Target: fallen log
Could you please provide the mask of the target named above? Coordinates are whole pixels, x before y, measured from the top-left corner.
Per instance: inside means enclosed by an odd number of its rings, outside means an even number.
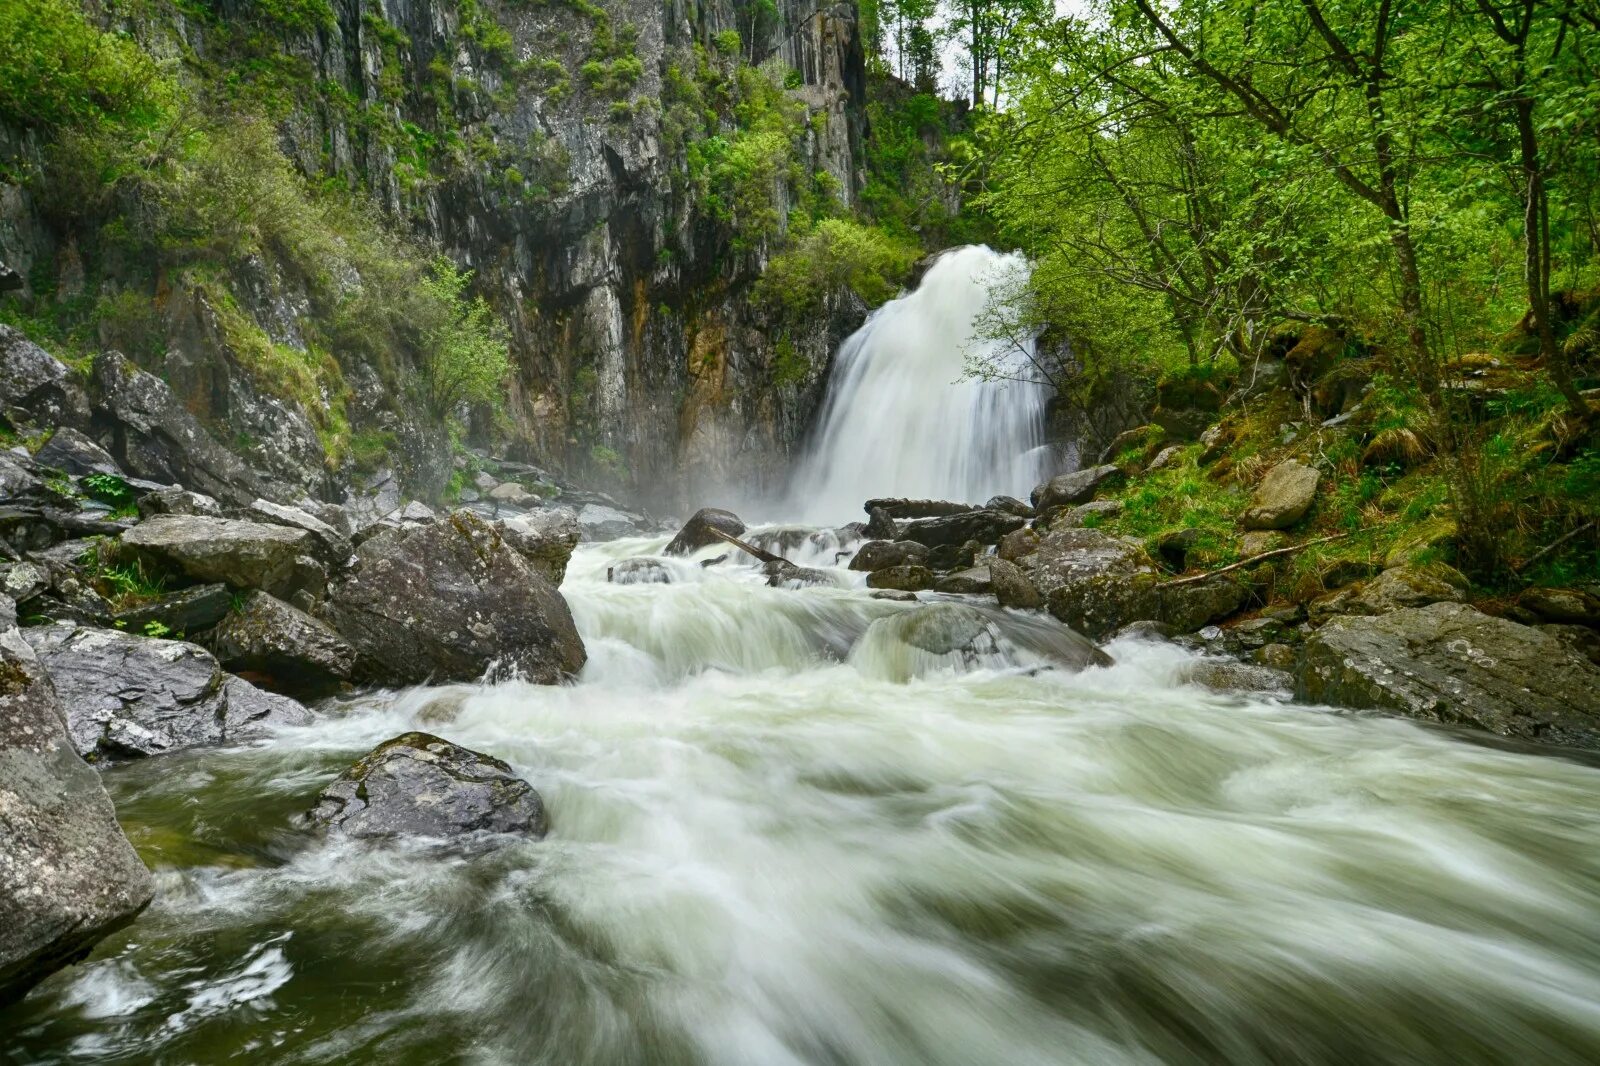
[[[1165,583],[1164,587],[1193,584],[1273,558],[1291,554],[1312,546],[1342,539],[1350,535],[1347,533],[1341,533],[1265,552],[1206,573],[1172,580]]]
[[[764,563],[781,563],[787,565],[794,565],[788,560],[707,525],[706,530],[711,533]]]

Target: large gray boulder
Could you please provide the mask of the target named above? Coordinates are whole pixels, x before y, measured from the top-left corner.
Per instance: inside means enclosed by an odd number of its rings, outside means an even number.
[[[882,511],[892,519],[912,519],[955,515],[978,509],[969,504],[951,501],[898,498],[879,498],[866,501],[864,508],[870,517],[876,511]]]
[[[553,508],[502,519],[502,535],[530,566],[542,575],[551,585],[559,587],[564,579],[567,565],[580,537],[580,529],[575,512],[567,508]]]
[[[1025,526],[1026,520],[1019,516],[1001,511],[981,509],[951,515],[910,521],[900,529],[899,539],[916,542],[931,548],[943,545],[960,545],[974,540],[980,544],[995,544],[1001,537]]]
[[[20,997],[50,973],[81,958],[100,939],[131,921],[151,899],[152,879],[121,830],[98,773],[79,757],[66,728],[66,716],[47,672],[11,620],[0,631],[0,843],[0,1007]]]
[[[1387,569],[1372,579],[1346,586],[1313,601],[1308,607],[1311,621],[1319,624],[1332,615],[1377,615],[1400,609],[1426,606],[1438,602],[1462,602],[1468,589],[1468,583],[1463,576],[1449,567],[1437,564],[1430,566],[1404,565]]]
[[[586,542],[604,542],[632,535],[638,531],[638,525],[635,518],[615,508],[603,504],[589,503],[581,508],[577,516],[581,539]]]
[[[1122,479],[1123,473],[1116,465],[1105,464],[1059,475],[1035,487],[1031,495],[1032,504],[1037,512],[1042,513],[1052,508],[1080,504],[1090,501],[1102,487],[1108,487]]]
[[[110,449],[125,469],[141,477],[168,483],[176,483],[237,506],[247,506],[252,500],[269,494],[261,478],[240,458],[216,440],[161,379],[140,369],[118,352],[105,352],[95,358],[91,375],[98,398],[97,411],[109,425],[114,440]]]
[[[354,838],[423,837],[457,837],[469,834],[514,834],[540,839],[547,833],[547,817],[540,795],[504,762],[426,733],[410,732],[384,742],[355,763],[323,791],[307,818],[311,824]]]
[[[930,551],[925,545],[911,541],[869,541],[861,546],[850,561],[848,569],[869,572],[890,567],[924,563]]]
[[[1321,476],[1319,471],[1292,459],[1275,465],[1257,486],[1246,509],[1239,519],[1244,529],[1263,530],[1287,529],[1299,522],[1311,508]]]
[[[329,625],[266,593],[257,591],[249,594],[242,604],[219,622],[209,635],[209,646],[228,670],[249,675],[265,688],[303,698],[314,698],[337,691],[352,677],[356,658],[354,650]]]
[[[245,517],[252,521],[302,530],[310,535],[309,546],[316,557],[332,568],[342,567],[349,559],[354,550],[351,539],[322,519],[299,507],[281,504],[265,499],[256,499],[246,511]]]
[[[686,555],[702,547],[726,543],[717,533],[740,538],[745,532],[747,527],[737,515],[728,510],[708,507],[698,510],[684,525],[664,550],[665,555]]]
[[[25,629],[22,634],[51,678],[66,710],[66,724],[77,753],[91,760],[149,756],[196,746],[248,739],[275,725],[304,724],[311,714],[292,700],[259,690],[242,679],[228,675],[206,649],[186,642],[135,636],[124,632],[67,625],[49,625]]]
[[[303,589],[319,594],[327,576],[312,556],[321,549],[311,532],[292,526],[190,515],[153,515],[123,535],[123,546],[156,564],[176,570],[197,581],[224,582],[237,587],[261,589],[286,600]]]
[[[0,324],[0,411],[13,422],[52,426],[87,427],[90,417],[89,403],[85,392],[70,369],[13,327]]]
[[[357,651],[356,680],[388,685],[479,679],[493,665],[539,683],[556,683],[579,672],[587,657],[564,598],[514,548],[495,525],[465,510],[425,525],[392,531],[365,543],[352,574],[331,590],[321,615]]]
[[[1339,706],[1387,710],[1417,718],[1475,726],[1503,735],[1556,744],[1600,749],[1600,668],[1547,630],[1489,616],[1463,604],[1442,602],[1423,607],[1396,610],[1385,615],[1339,617],[1325,623],[1307,640],[1296,679],[1296,698]]]
[[[35,461],[43,466],[75,475],[89,475],[96,474],[120,476],[124,473],[111,455],[95,441],[77,430],[64,426],[55,431],[34,456]]]

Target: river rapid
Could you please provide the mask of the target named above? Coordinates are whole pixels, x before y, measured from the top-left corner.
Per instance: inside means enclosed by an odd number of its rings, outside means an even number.
[[[1021,646],[1029,624],[1018,615],[994,653],[974,659],[913,654],[887,635],[908,605],[872,599],[854,572],[832,568],[836,588],[768,589],[755,567],[664,559],[672,584],[607,584],[608,566],[664,547],[664,536],[580,547],[564,586],[591,656],[576,685],[468,685],[371,695],[331,707],[317,722],[244,747],[169,755],[109,769],[104,780],[160,891],[146,914],[0,1018],[9,1062],[669,1064],[1282,1063],[1595,1063],[1600,1045],[1600,769],[1557,755],[1509,750],[1415,723],[1212,693],[1179,681],[1188,653],[1169,645],[1114,642],[1115,665],[1074,673],[1045,668]],[[300,833],[292,822],[331,778],[376,742],[418,727],[503,758],[542,791],[553,820],[548,840],[464,850],[427,845],[357,846]],[[793,551],[811,565],[830,563],[839,545],[826,534]]]

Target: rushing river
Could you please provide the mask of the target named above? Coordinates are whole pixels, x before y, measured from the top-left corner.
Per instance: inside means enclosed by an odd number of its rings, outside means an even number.
[[[580,548],[565,586],[592,657],[579,684],[548,688],[517,684],[421,689],[355,700],[262,743],[132,762],[104,774],[126,828],[159,880],[158,898],[137,922],[0,1017],[4,1051],[11,1062],[681,1064],[1375,1063],[1595,1063],[1600,1050],[1600,770],[1558,756],[1502,750],[1408,722],[1216,695],[1178,681],[1188,654],[1170,646],[1114,643],[1115,666],[1073,673],[1044,669],[1015,649],[963,664],[907,659],[879,636],[907,606],[874,599],[838,569],[839,588],[767,589],[753,568],[669,560],[674,584],[607,585],[604,571],[615,559],[659,551],[665,537]],[[291,820],[355,755],[411,727],[433,731],[505,759],[544,793],[554,827],[548,840],[461,852],[416,844],[366,848],[298,833]]]

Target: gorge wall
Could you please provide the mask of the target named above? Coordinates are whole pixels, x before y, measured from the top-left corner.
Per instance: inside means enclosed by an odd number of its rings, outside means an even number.
[[[473,287],[509,325],[514,370],[503,413],[474,412],[466,441],[668,509],[694,502],[720,485],[773,486],[816,409],[829,356],[867,311],[847,290],[827,295],[820,312],[776,328],[751,291],[796,202],[824,194],[849,207],[863,182],[865,69],[854,4],[796,0],[757,4],[486,0],[294,0],[267,5],[221,0],[213,7],[156,2],[92,9],[99,24],[131,33],[145,49],[223,94],[236,80],[264,103],[279,145],[306,178],[370,195],[385,216],[474,273]],[[153,337],[128,354],[165,378],[187,405],[285,494],[336,498],[393,464],[410,495],[441,495],[452,470],[449,432],[406,401],[382,358],[332,345],[352,433],[391,441],[391,456],[332,455],[316,399],[263,389],[242,346],[239,316],[278,351],[315,354],[305,324],[315,304],[307,271],[265,252],[203,272],[155,271],[119,260],[105,232],[136,205],[115,200],[88,225],[50,208],[48,187],[13,165],[0,189],[0,259],[15,272],[11,298],[35,314],[132,291]],[[36,131],[5,129],[4,156],[25,162],[45,155]],[[101,325],[96,341],[115,344],[118,330]]]

